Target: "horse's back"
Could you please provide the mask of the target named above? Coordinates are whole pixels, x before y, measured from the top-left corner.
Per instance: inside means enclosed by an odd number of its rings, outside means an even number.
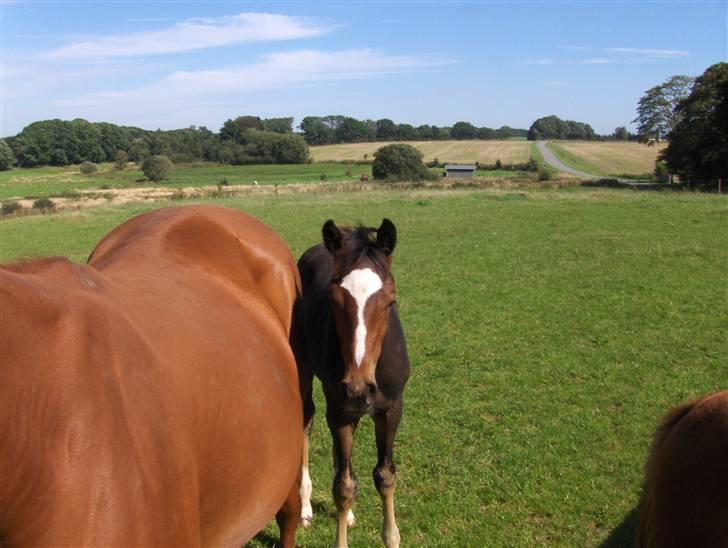
[[[646,467],[646,478],[640,514],[639,545],[645,547],[724,547],[728,546],[728,391],[723,391],[675,408],[666,415],[656,434],[651,454]]]
[[[297,282],[290,252],[268,229],[242,215],[212,208],[187,208],[179,212],[163,211],[132,220],[99,244],[88,267],[65,262],[46,272],[4,272],[0,358],[0,439],[4,440],[0,462],[0,539],[3,543],[164,545],[242,544],[263,527],[284,502],[299,471],[301,439],[301,408],[296,369],[287,339]]]

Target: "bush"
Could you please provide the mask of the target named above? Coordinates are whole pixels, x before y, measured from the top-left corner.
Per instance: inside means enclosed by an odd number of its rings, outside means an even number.
[[[98,170],[97,166],[94,163],[86,161],[82,163],[81,163],[79,168],[81,173],[87,175],[97,172]]]
[[[539,181],[547,181],[552,179],[552,175],[551,171],[544,166],[543,165],[539,167],[538,172],[539,173],[538,178]]]
[[[500,159],[497,159],[495,163],[495,169],[497,170],[501,170],[502,168],[502,164]]]
[[[142,171],[147,178],[153,181],[160,181],[168,178],[174,168],[174,166],[167,156],[161,155],[155,155],[145,159],[142,164]]]
[[[655,163],[654,176],[657,181],[661,183],[667,183],[669,179],[669,174],[668,167],[665,161],[660,160],[656,160]]]
[[[42,210],[55,208],[55,203],[51,199],[47,198],[42,198],[35,200],[32,206],[35,209],[40,209]]]
[[[376,151],[372,169],[373,176],[377,179],[392,180],[403,180],[416,181],[433,178],[433,174],[430,172],[422,161],[423,155],[420,151],[410,145],[404,144],[392,144],[380,148]]]
[[[325,173],[321,173],[319,178],[322,182],[327,180],[328,178],[326,174]]]
[[[115,156],[114,169],[122,171],[126,168],[128,161],[128,154],[123,150],[116,150]]]
[[[526,171],[533,172],[537,172],[539,169],[538,163],[532,156],[527,163],[526,166]]]
[[[18,202],[12,201],[4,202],[2,205],[1,211],[3,215],[8,215],[13,213],[21,209],[23,207]]]

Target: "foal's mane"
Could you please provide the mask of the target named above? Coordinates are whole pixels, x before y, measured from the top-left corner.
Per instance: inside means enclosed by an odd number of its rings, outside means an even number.
[[[376,229],[371,227],[367,227],[360,224],[354,227],[341,227],[342,237],[342,245],[336,254],[336,261],[338,262],[342,272],[349,272],[360,259],[365,258],[374,263],[376,269],[381,273],[385,273],[389,271],[389,264],[381,247],[377,244],[376,237]]]

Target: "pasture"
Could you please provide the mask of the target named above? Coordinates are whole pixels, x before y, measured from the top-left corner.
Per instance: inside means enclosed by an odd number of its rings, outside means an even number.
[[[374,191],[362,193],[251,196],[214,202],[244,210],[264,220],[282,235],[297,256],[318,240],[325,219],[378,225],[385,216],[394,220],[400,237],[392,266],[397,282],[399,308],[409,345],[413,373],[405,393],[405,411],[394,454],[399,476],[395,501],[403,546],[623,546],[630,541],[643,467],[657,419],[671,406],[698,395],[726,387],[728,338],[724,324],[728,311],[724,280],[728,259],[724,236],[728,227],[728,202],[723,196],[675,193],[640,193],[576,188],[567,190],[497,191]],[[62,254],[83,262],[100,237],[127,218],[156,206],[130,205],[41,216],[10,218],[0,222],[0,258],[3,262],[30,255]],[[315,395],[318,411],[312,440],[311,471],[314,487],[314,523],[310,530],[299,530],[299,546],[327,546],[333,541],[335,508],[331,498],[331,444],[325,423],[323,397],[318,387]],[[376,461],[372,421],[363,420],[357,432],[353,461],[360,485],[356,525],[349,533],[351,547],[378,546],[381,511],[370,473]],[[253,546],[272,546],[276,528],[272,525],[253,542]]]
[[[524,140],[499,141],[491,140],[467,140],[463,141],[403,141],[423,152],[425,162],[430,161],[436,158],[442,162],[476,163],[494,164],[499,158],[504,165],[515,163],[523,163],[528,161],[530,156],[530,143]],[[311,156],[315,162],[339,161],[348,160],[363,160],[365,155],[370,161],[377,149],[392,142],[370,142],[362,143],[327,145],[310,147]]]
[[[665,148],[665,144],[649,146],[635,142],[623,142],[609,141],[605,142],[587,141],[549,141],[549,146],[561,161],[574,168],[598,175],[612,176],[635,175],[653,174],[658,153]]]
[[[308,164],[243,165],[237,166],[202,162],[177,165],[168,180],[158,182],[148,181],[137,165],[131,164],[124,170],[116,171],[111,163],[99,164],[99,172],[89,175],[80,174],[79,166],[29,168],[17,168],[7,171],[0,172],[0,200],[15,198],[61,197],[71,195],[78,190],[100,190],[127,188],[161,187],[176,188],[214,186],[224,179],[231,185],[249,185],[256,181],[260,184],[283,184],[320,182],[322,173],[327,181],[358,181],[362,173],[371,177],[371,166],[330,163]]]

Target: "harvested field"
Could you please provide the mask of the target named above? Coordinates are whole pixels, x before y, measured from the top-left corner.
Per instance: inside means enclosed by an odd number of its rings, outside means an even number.
[[[509,141],[473,140],[471,141],[408,141],[403,143],[411,145],[420,150],[424,155],[424,161],[430,161],[436,158],[442,162],[454,162],[473,163],[477,161],[482,163],[494,164],[499,158],[503,164],[520,163],[527,162],[530,156],[530,143],[526,141]],[[311,155],[315,162],[336,161],[350,160],[355,161],[367,159],[372,159],[377,149],[393,142],[371,142],[360,143],[329,145],[310,147]]]
[[[627,174],[638,175],[654,172],[655,162],[660,151],[664,149],[667,144],[649,146],[633,142],[602,142],[580,141],[554,141],[549,144],[557,153],[559,148],[576,157],[580,160],[580,165],[575,167],[581,169],[587,167],[587,172],[604,175],[623,175]],[[571,166],[568,156],[560,158]]]

